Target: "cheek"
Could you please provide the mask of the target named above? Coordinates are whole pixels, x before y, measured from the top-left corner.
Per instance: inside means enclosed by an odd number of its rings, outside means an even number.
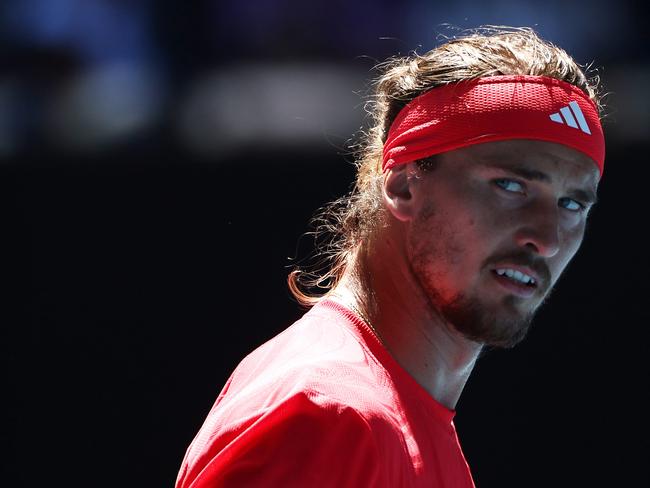
[[[490,235],[491,223],[477,210],[466,205],[462,207],[458,204],[434,211],[429,210],[413,221],[409,237],[409,253],[413,271],[430,286],[434,286],[440,295],[456,295],[460,289],[465,289],[477,274],[477,268],[484,258]]]
[[[583,218],[575,225],[571,226],[564,230],[563,234],[563,238],[566,246],[572,256],[577,252],[581,245],[584,237],[586,226],[586,222]]]
[[[427,253],[427,251],[440,257],[444,257],[446,262],[453,264],[460,264],[463,257],[470,253],[477,243],[486,237],[490,225],[482,215],[464,202],[446,200],[444,205],[430,206],[414,221],[412,232],[412,241],[413,247],[418,249],[422,253]]]
[[[562,235],[560,251],[554,261],[554,267],[553,274],[556,280],[575,256],[581,246],[583,239],[585,226],[582,224],[571,229],[565,230]]]

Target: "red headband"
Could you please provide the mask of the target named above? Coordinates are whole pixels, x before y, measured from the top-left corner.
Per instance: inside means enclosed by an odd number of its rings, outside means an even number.
[[[383,170],[412,161],[473,144],[510,139],[533,139],[559,143],[578,150],[594,160],[602,176],[604,165],[605,148],[603,132],[595,104],[581,89],[564,81],[542,76],[493,76],[437,87],[417,97],[406,105],[399,113],[392,124],[383,151]]]

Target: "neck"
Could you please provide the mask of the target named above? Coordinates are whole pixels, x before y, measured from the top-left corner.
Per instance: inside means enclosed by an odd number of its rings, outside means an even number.
[[[389,261],[369,254],[361,246],[331,296],[335,300],[357,312],[375,332],[379,339],[394,358],[434,399],[449,409],[454,410],[482,348],[480,344],[467,339],[460,334],[435,311],[411,277],[399,275]]]

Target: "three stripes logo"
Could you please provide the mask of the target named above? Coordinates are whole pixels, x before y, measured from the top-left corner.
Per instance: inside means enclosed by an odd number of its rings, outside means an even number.
[[[571,101],[568,106],[562,107],[559,113],[554,113],[550,115],[550,119],[556,123],[565,124],[565,123],[570,127],[582,130],[585,134],[591,135],[591,132],[583,114],[577,102]]]

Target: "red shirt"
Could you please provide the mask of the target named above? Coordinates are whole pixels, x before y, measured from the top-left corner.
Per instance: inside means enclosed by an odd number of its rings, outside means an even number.
[[[287,329],[248,355],[233,372],[196,437],[188,448],[177,479],[176,488],[233,487],[455,487],[475,487],[469,469],[460,447],[453,422],[455,412],[438,403],[394,360],[365,323],[349,310],[330,300],[323,300]]]

